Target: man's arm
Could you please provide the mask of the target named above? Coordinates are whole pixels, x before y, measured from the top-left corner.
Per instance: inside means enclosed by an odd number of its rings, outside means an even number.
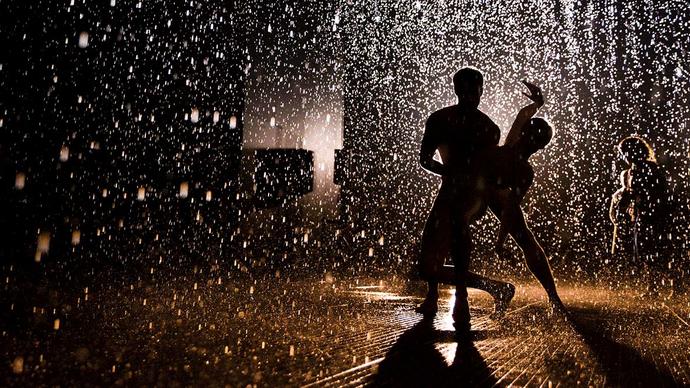
[[[625,221],[629,221],[629,210],[631,205],[633,201],[633,196],[631,192],[625,188],[621,188],[612,195],[610,203],[609,213],[609,217],[611,221],[614,225],[618,225]]]
[[[612,196],[610,201],[609,214],[609,218],[613,225],[618,225],[619,221],[618,219],[619,209],[619,204],[621,200],[622,196],[623,189],[619,189],[619,190],[615,192]]]
[[[437,128],[434,126],[432,118],[431,116],[426,122],[425,126],[425,130],[422,141],[420,152],[420,165],[426,170],[434,174],[442,176],[445,175],[445,166],[441,163],[435,160],[434,159],[434,155],[438,147],[438,139],[436,135]]]

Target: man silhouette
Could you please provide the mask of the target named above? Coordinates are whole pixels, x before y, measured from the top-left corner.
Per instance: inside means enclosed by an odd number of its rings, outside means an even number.
[[[644,267],[640,272],[645,279],[646,289],[642,296],[658,296],[662,280],[668,264],[667,258],[670,241],[672,211],[670,199],[671,195],[663,168],[657,163],[654,150],[646,140],[638,136],[629,136],[622,140],[617,147],[620,156],[629,167],[621,173],[621,188],[612,196],[609,216],[615,227],[620,224],[630,230],[630,241],[626,242],[631,246],[636,262],[641,262]],[[615,246],[616,232],[614,232],[613,249]]]
[[[478,108],[483,91],[483,75],[476,69],[468,67],[458,70],[453,79],[455,92],[458,98],[457,104],[432,113],[427,121],[420,153],[420,163],[423,168],[442,177],[442,183],[423,232],[419,265],[420,273],[429,285],[426,299],[416,310],[427,316],[437,313],[438,282],[456,285],[456,298],[453,314],[456,330],[461,334],[470,330],[470,318],[466,287],[472,287],[487,291],[494,297],[496,314],[501,316],[514,294],[514,285],[473,274],[468,271],[471,248],[470,225],[483,214],[488,205],[507,225],[507,230],[525,253],[528,266],[545,288],[553,305],[559,309],[562,305],[557,294],[546,256],[527,226],[518,203],[494,182],[487,175],[487,165],[502,167],[493,162],[512,148],[499,149],[500,128]],[[524,111],[537,112],[531,105],[529,109],[521,111],[511,132],[517,146],[520,131],[524,122]],[[532,93],[531,99],[541,98],[541,92],[527,85]],[[454,267],[444,265],[448,251],[454,263]],[[437,150],[443,163],[433,160]]]

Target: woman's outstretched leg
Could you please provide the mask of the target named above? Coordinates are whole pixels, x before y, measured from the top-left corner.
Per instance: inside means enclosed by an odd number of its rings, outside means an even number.
[[[510,215],[512,222],[510,234],[524,253],[527,265],[529,269],[542,285],[546,292],[554,308],[558,310],[565,311],[563,304],[558,294],[552,272],[546,254],[527,225],[522,212],[518,205],[510,209]]]

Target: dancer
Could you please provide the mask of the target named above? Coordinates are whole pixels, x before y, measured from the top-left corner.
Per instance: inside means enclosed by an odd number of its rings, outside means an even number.
[[[529,157],[546,146],[550,141],[553,135],[552,127],[543,119],[539,118],[531,119],[544,103],[543,95],[540,88],[535,85],[523,80],[522,83],[529,89],[530,94],[522,93],[533,102],[522,108],[515,119],[503,145],[500,150],[486,158],[486,167],[484,173],[494,186],[494,190],[506,190],[503,194],[507,203],[519,206],[534,180],[534,172],[532,167],[529,163]],[[501,221],[496,247],[498,251],[504,243],[512,224],[508,211],[503,210],[501,214],[496,214]]]
[[[420,152],[420,163],[423,168],[442,177],[442,183],[424,228],[419,263],[420,274],[428,283],[427,298],[416,310],[428,316],[435,314],[438,308],[438,282],[456,284],[456,303],[452,312],[457,328],[463,331],[469,331],[469,310],[466,287],[468,279],[484,281],[483,278],[468,277],[469,256],[471,239],[469,225],[479,216],[483,205],[482,197],[477,190],[474,172],[477,156],[489,149],[497,147],[500,136],[500,129],[490,118],[478,109],[483,90],[483,74],[476,69],[468,67],[458,70],[453,79],[454,89],[459,102],[431,114],[427,121]],[[485,280],[494,286],[484,288],[509,290],[507,283]],[[443,266],[449,252],[455,267]],[[433,160],[437,150],[443,163]]]
[[[522,82],[531,92],[527,97],[534,101],[519,112],[507,136],[503,146],[494,151],[490,151],[480,159],[480,174],[487,188],[486,195],[492,213],[500,219],[501,223],[497,245],[499,249],[509,233],[523,252],[528,268],[541,284],[545,290],[552,308],[567,317],[567,313],[557,292],[554,279],[545,252],[534,236],[526,222],[520,205],[527,191],[533,183],[534,171],[528,160],[532,155],[545,147],[553,137],[553,129],[545,119],[532,117],[544,103],[542,92],[537,86],[524,81]]]
[[[488,204],[504,221],[505,229],[514,237],[525,253],[528,265],[545,287],[554,305],[561,306],[545,255],[526,225],[518,203],[523,194],[518,186],[503,189],[502,180],[513,182],[519,174],[510,175],[510,169],[499,167],[505,164],[493,162],[510,159],[507,154],[529,157],[533,152],[534,142],[520,140],[534,138],[531,132],[521,134],[520,130],[527,127],[524,123],[544,101],[536,102],[522,110],[509,134],[510,147],[497,147],[499,132],[498,127],[485,115],[477,109],[483,86],[481,74],[477,70],[464,68],[455,74],[454,81],[458,104],[433,113],[428,120],[420,154],[421,165],[429,171],[442,176],[442,184],[423,232],[420,260],[420,273],[430,286],[425,300],[416,310],[426,315],[433,315],[437,312],[438,282],[456,284],[456,302],[452,313],[457,331],[468,331],[470,326],[466,287],[478,288],[489,292],[495,299],[495,315],[502,315],[514,293],[514,286],[508,283],[483,277],[468,271],[471,240],[469,225],[482,215]],[[449,252],[455,263],[455,267],[443,265]],[[532,92],[531,96],[541,99],[541,92],[526,83]],[[443,163],[433,160],[433,154],[438,150]]]

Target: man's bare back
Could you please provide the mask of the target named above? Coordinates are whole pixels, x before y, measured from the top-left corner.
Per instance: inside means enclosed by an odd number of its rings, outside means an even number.
[[[425,133],[422,142],[421,153],[432,158],[437,149],[442,159],[444,171],[442,175],[446,178],[459,178],[468,177],[472,171],[472,165],[479,153],[489,148],[497,146],[500,138],[500,129],[488,116],[475,107],[468,107],[457,104],[432,113],[427,121]]]

